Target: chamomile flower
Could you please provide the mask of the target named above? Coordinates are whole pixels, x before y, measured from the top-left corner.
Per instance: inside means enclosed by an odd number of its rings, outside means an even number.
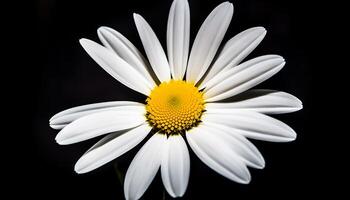
[[[160,168],[163,185],[171,196],[178,197],[185,193],[188,183],[190,171],[190,158],[185,139],[198,158],[215,171],[229,179],[239,183],[247,184],[252,179],[247,167],[264,168],[265,162],[257,148],[246,138],[277,142],[287,142],[296,139],[296,134],[292,128],[280,121],[265,115],[293,112],[302,109],[302,102],[288,93],[271,90],[250,89],[277,73],[285,65],[285,60],[279,55],[266,55],[241,62],[264,38],[266,31],[263,27],[256,27],[243,31],[226,42],[221,51],[217,52],[233,15],[233,5],[228,2],[222,3],[213,10],[203,23],[196,36],[191,51],[189,47],[190,35],[190,19],[189,6],[187,0],[175,0],[170,9],[167,30],[167,57],[155,34],[147,22],[139,14],[133,14],[138,32],[147,55],[146,60],[133,44],[118,32],[110,28],[102,27],[98,29],[98,35],[103,45],[81,38],[80,43],[89,55],[106,71],[117,80],[128,87],[146,96],[144,103],[125,101],[104,102],[76,107],[58,113],[50,119],[50,126],[55,129],[61,129],[55,140],[62,145],[71,144],[108,134],[82,156],[75,165],[75,171],[80,174],[89,172],[115,159],[137,145],[151,133],[150,138],[137,153],[130,165],[125,176],[124,191],[125,199],[139,199],[151,183]]]

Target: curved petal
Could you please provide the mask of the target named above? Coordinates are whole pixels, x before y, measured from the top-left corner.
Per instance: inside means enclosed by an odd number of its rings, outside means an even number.
[[[204,124],[208,130],[211,130],[211,133],[216,135],[216,137],[221,137],[222,140],[226,141],[229,146],[237,153],[248,166],[260,169],[264,168],[265,164],[264,158],[255,146],[243,136],[235,133],[236,132],[232,132],[232,129],[224,125],[216,124],[218,123],[203,122],[203,126]]]
[[[178,79],[182,80],[185,73],[187,64],[189,48],[190,28],[190,17],[189,6],[187,0],[174,0],[174,1],[170,9],[168,20],[167,31],[167,47],[169,63],[171,73],[174,79]]]
[[[213,113],[225,113],[229,109],[236,109],[252,111],[268,114],[277,114],[294,112],[300,110],[303,106],[301,101],[293,95],[283,92],[273,90],[257,89],[253,89],[255,90],[250,90],[240,94],[234,98],[232,102],[228,102],[206,103],[206,109],[208,109]]]
[[[293,129],[284,123],[278,120],[268,116],[259,113],[243,110],[229,110],[225,113],[218,114],[212,113],[209,108],[206,113],[203,114],[202,119],[203,121],[225,125],[232,128],[232,132],[235,132],[242,135],[246,137],[255,139],[276,142],[285,142],[292,141],[296,139],[296,134]]]
[[[157,37],[148,23],[139,15],[134,13],[134,20],[140,37],[146,53],[149,61],[154,71],[158,78],[161,82],[170,80],[170,69],[166,56],[162,47]]]
[[[207,86],[204,90],[207,103],[210,102],[222,100],[238,94],[247,90],[253,87],[266,80],[281,70],[285,63],[284,59],[280,56],[274,55],[269,55],[265,56],[262,56],[245,62],[231,69],[224,72],[220,73],[208,82]]]
[[[192,47],[187,68],[186,79],[188,81],[197,83],[205,73],[214,57],[217,51],[229,25],[232,18],[233,12],[233,5],[228,2],[224,2],[215,8],[209,15],[203,23],[199,30]]]
[[[80,174],[89,172],[107,163],[123,154],[133,148],[138,144],[145,138],[152,128],[146,122],[138,127],[132,129],[126,132],[121,135],[119,133],[111,139],[111,134],[107,136],[101,140],[84,154],[77,162],[75,166],[75,171]],[[99,144],[103,142],[103,145]]]
[[[255,27],[246,30],[238,34],[232,38],[224,45],[223,49],[205,77],[201,83],[200,88],[201,89],[205,88],[207,81],[214,77],[217,73],[221,71],[225,71],[237,65],[256,48],[266,35],[266,30],[262,27]]]
[[[147,68],[147,64],[143,56],[142,55],[134,45],[126,38],[120,33],[111,28],[107,27],[100,27],[97,32],[100,39],[104,46],[113,51],[131,66],[133,67],[151,83],[152,83],[154,87],[156,85]]]
[[[56,137],[56,142],[62,145],[70,144],[82,141],[105,134],[121,130],[132,128],[137,126],[141,124],[146,120],[144,115],[146,109],[139,107],[131,109],[128,107],[124,109],[106,111],[95,113],[82,117],[76,120],[69,124],[60,131]]]
[[[161,165],[161,174],[164,186],[169,194],[173,197],[181,197],[185,192],[187,188],[189,178],[190,170],[190,162],[189,153],[185,142],[181,135],[176,135],[174,136],[170,136],[167,141],[164,151],[163,157]]]
[[[51,127],[55,129],[61,129],[73,121],[84,116],[94,113],[110,110],[118,110],[128,108],[132,109],[134,108],[138,109],[138,107],[143,107],[144,105],[140,103],[136,102],[128,101],[113,101],[111,102],[107,102],[90,104],[81,106],[74,107],[60,112],[56,114],[49,120],[50,124]]]
[[[134,158],[129,167],[126,174],[124,184],[124,194],[126,199],[139,199],[144,193],[151,183],[155,176],[159,168],[161,163],[162,153],[164,150],[164,145],[166,141],[166,137],[164,134],[160,134],[156,133],[151,137],[139,151]]]
[[[187,132],[186,135],[189,144],[192,149],[199,159],[215,171],[229,179],[239,183],[245,184],[249,183],[251,178],[248,170],[244,162],[241,158],[232,148],[229,143],[222,138],[215,135],[212,131],[202,124],[195,128],[194,128]]]
[[[88,54],[107,72],[116,79],[123,84],[132,89],[143,94],[148,95],[153,88],[153,84],[145,79],[143,74],[142,75],[116,54],[102,46],[90,40],[86,39],[80,39],[80,43]]]

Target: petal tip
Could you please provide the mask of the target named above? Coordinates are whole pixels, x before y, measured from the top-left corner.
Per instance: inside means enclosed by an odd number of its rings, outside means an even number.
[[[267,30],[262,26],[256,26],[258,27],[254,27],[250,29],[248,29],[250,32],[256,34],[256,38],[258,39],[262,39],[261,40],[266,36],[267,32]]]
[[[285,60],[282,56],[278,55],[271,55],[276,57],[271,59],[276,59],[280,61],[281,63],[285,62]]]
[[[105,26],[102,26],[97,29],[97,34],[100,39],[100,40],[103,44],[106,39],[107,37],[108,39],[108,34],[110,34],[112,33],[110,32],[114,30],[110,28]]]
[[[266,28],[262,26],[258,26],[256,27],[258,30],[265,31],[266,31]]]
[[[238,183],[243,184],[249,184],[251,181],[251,176],[250,175],[246,177],[245,177],[241,179],[240,179]]]
[[[296,140],[297,136],[297,135],[294,131],[293,134],[290,138],[291,140],[289,141],[293,141]]]
[[[277,60],[276,61],[274,68],[278,68],[278,71],[283,68],[286,63],[285,59],[281,56],[277,55],[276,58],[271,58],[273,59]]]
[[[105,26],[101,26],[97,29],[98,31],[101,30],[99,31],[111,29],[109,27]]]
[[[105,26],[101,26],[97,29],[97,33],[99,36],[105,32],[107,32],[109,28]]]
[[[278,66],[279,70],[283,68],[284,67],[286,63],[284,59],[283,59],[282,63],[279,65]]]
[[[182,193],[176,194],[171,195],[170,193],[170,195],[174,198],[178,198],[183,197],[184,193],[183,191]]]
[[[74,171],[78,174],[83,174],[89,172],[85,170],[84,171],[84,167],[82,167],[81,163],[81,159],[79,159],[75,165],[74,167]]]
[[[56,116],[55,114],[54,116],[52,116],[49,120],[50,125],[51,123]]]
[[[299,110],[303,109],[303,105],[302,101],[298,98],[294,96],[293,97],[297,103],[298,105],[297,106],[298,110]]]
[[[282,57],[282,63],[280,64],[282,68],[286,63],[286,62]]]
[[[298,103],[298,104],[295,109],[295,111],[298,111],[303,109],[303,105],[301,101],[299,102]]]
[[[285,137],[285,141],[288,142],[290,142],[296,140],[297,136],[296,132],[293,130],[292,129],[290,133],[289,131],[289,135]]]
[[[258,163],[260,164],[255,167],[258,169],[264,169],[265,167],[265,161],[261,163]]]
[[[180,5],[182,6],[188,4],[188,0],[174,0],[172,4],[173,5],[181,4]]]
[[[64,138],[62,135],[63,134],[58,133],[56,137],[55,136],[55,141],[60,145],[67,145],[72,143],[69,143],[69,141],[65,139]]]
[[[257,26],[256,28],[261,31],[264,32],[266,32],[266,28],[262,26]]]
[[[261,37],[265,37],[265,36],[267,33],[267,31],[264,27],[260,26],[258,27],[257,28],[260,33],[261,31],[260,35],[261,33]]]
[[[49,126],[54,129],[56,129],[56,125],[51,122],[49,122]]]
[[[142,17],[137,13],[133,13],[133,16],[134,20],[137,20]]]
[[[232,3],[228,1],[224,2],[223,5],[224,3],[227,10],[228,8],[230,12],[233,13],[234,7]]]
[[[79,41],[81,44],[87,42],[89,40],[85,38],[81,38],[80,40],[79,38]]]
[[[142,16],[136,13],[133,13],[133,17],[137,28],[139,28],[140,24],[140,22],[141,24],[143,19]]]
[[[90,45],[92,41],[90,41],[90,40],[85,38],[81,38],[80,40],[79,38],[79,42],[81,46],[85,49],[86,47],[87,49],[89,44]]]
[[[233,11],[233,4],[231,2],[227,1],[224,2],[217,6],[217,8],[221,7],[225,9],[230,9],[230,11]]]
[[[267,30],[263,27],[262,26],[263,32],[264,37],[267,33]]]
[[[63,142],[59,139],[56,138],[55,140],[57,144],[61,145],[65,145],[64,142]]]

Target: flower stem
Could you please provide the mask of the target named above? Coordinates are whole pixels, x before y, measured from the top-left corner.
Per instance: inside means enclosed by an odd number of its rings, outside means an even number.
[[[124,180],[124,174],[120,169],[117,162],[115,162],[114,165],[113,165],[117,175],[119,181],[121,185],[122,186],[123,186]]]

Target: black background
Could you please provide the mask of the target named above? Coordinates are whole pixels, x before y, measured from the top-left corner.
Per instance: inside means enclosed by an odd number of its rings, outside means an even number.
[[[145,97],[129,89],[115,80],[98,66],[84,51],[77,41],[83,37],[98,41],[96,30],[101,26],[109,26],[119,31],[143,52],[142,46],[135,27],[132,16],[133,11],[140,14],[148,21],[165,47],[166,35],[166,26],[171,0],[154,0],[150,1],[134,0],[121,1],[115,0],[86,1],[80,0],[70,1],[40,0],[35,2],[36,20],[35,40],[38,50],[34,52],[35,66],[25,71],[21,96],[25,96],[30,101],[29,124],[21,141],[29,146],[22,149],[17,156],[21,156],[20,164],[13,179],[13,186],[22,189],[14,194],[37,199],[123,199],[123,188],[117,176],[112,162],[88,174],[78,175],[73,171],[74,164],[79,158],[99,138],[67,146],[59,146],[54,139],[58,131],[48,127],[48,119],[57,112],[78,105],[115,100],[127,100],[143,102]],[[331,193],[332,174],[327,173],[330,154],[326,154],[321,140],[325,138],[326,131],[316,127],[317,105],[315,79],[322,63],[318,60],[320,48],[319,43],[322,37],[319,33],[322,21],[319,15],[322,11],[317,3],[291,0],[284,1],[272,0],[237,0],[232,2],[234,6],[234,16],[224,39],[226,41],[241,31],[256,26],[264,26],[267,30],[267,35],[261,44],[247,59],[266,54],[280,54],[288,61],[282,71],[257,87],[280,90],[293,94],[303,101],[304,109],[295,113],[274,116],[291,126],[298,134],[296,141],[289,143],[274,143],[253,141],[262,153],[266,162],[266,167],[262,170],[251,169],[252,181],[247,185],[237,184],[219,175],[204,164],[191,151],[191,169],[189,185],[183,199],[243,199],[264,198],[281,199],[287,197],[299,198],[307,196],[312,197]],[[191,43],[201,24],[213,8],[223,1],[214,0],[189,0],[191,19]],[[164,191],[159,173],[144,195],[143,199],[163,199]],[[116,160],[121,171],[125,172],[133,157],[141,145]],[[166,192],[165,198],[170,199]]]

